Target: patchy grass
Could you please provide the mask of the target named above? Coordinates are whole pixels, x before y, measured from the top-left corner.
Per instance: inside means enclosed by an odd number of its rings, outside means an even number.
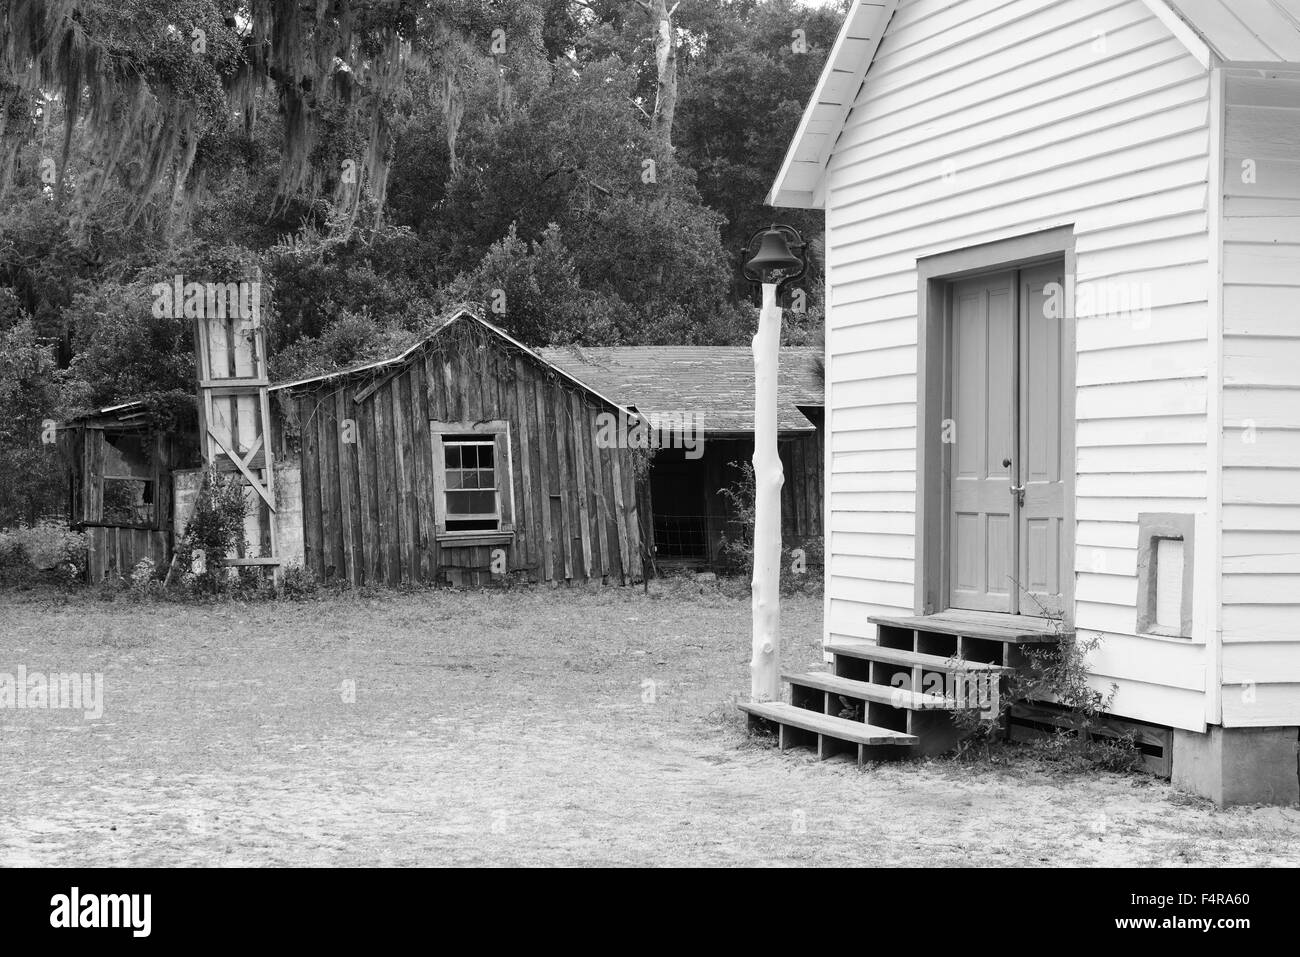
[[[47,599],[39,593],[0,593],[0,671],[103,672],[104,716],[96,722],[66,711],[0,711],[0,865],[365,864],[866,865],[1279,865],[1300,863],[1300,810],[1218,810],[1141,776],[1063,774],[1035,762],[964,764],[950,760],[878,766],[865,770],[748,740],[734,702],[748,690],[748,602],[688,583],[647,597],[639,589],[421,593],[334,597],[306,603],[188,605]],[[819,661],[820,599],[796,595],[785,603],[785,660],[801,666]],[[355,703],[345,702],[346,681],[355,683]]]

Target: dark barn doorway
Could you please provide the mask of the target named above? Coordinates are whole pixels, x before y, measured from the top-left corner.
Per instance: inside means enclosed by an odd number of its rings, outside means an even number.
[[[711,561],[707,499],[708,485],[704,458],[688,459],[684,449],[661,449],[655,454],[653,466],[650,471],[650,482],[653,507],[655,560],[660,567],[697,567],[706,565]]]

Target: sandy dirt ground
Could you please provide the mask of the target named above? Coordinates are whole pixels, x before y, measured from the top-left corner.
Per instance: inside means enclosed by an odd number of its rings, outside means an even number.
[[[0,710],[0,865],[1198,865],[1300,865],[1300,809],[1216,809],[1145,776],[1063,774],[1028,759],[997,766],[940,761],[868,767],[776,750],[747,738],[734,702],[748,690],[748,603],[718,593],[606,591],[429,592],[291,603],[201,606],[76,599],[63,605],[22,593],[0,593],[0,673],[47,671],[103,673],[105,713],[96,721],[66,710]],[[785,604],[786,662],[818,663],[821,599],[800,596]]]

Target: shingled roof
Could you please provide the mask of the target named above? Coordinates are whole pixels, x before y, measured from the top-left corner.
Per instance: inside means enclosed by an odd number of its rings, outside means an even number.
[[[645,413],[693,412],[701,416],[705,433],[740,434],[754,432],[754,376],[752,352],[749,347],[705,347],[647,346],[643,347],[549,347],[537,351],[547,361],[619,403]],[[823,407],[824,391],[817,363],[818,350],[807,348],[786,348],[781,351],[778,402],[778,429],[783,432],[809,432],[816,428],[798,407]]]

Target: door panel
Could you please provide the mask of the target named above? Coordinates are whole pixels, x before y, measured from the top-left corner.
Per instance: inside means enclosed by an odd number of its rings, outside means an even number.
[[[1015,274],[1009,273],[956,283],[952,288],[951,375],[948,416],[954,426],[954,441],[949,458],[949,495],[948,538],[950,607],[1001,612],[1013,611],[1016,537],[1010,490],[1010,469],[1002,463],[1014,459],[1013,418],[1017,380],[1015,365],[1016,312]]]
[[[1073,359],[1065,356],[1064,318],[1049,314],[1046,287],[1052,283],[1064,283],[1063,266],[1057,264],[1019,272],[1020,396],[1018,474],[1025,491],[1020,513],[1017,581],[1021,584],[1020,613],[1038,616],[1062,612],[1064,584],[1069,573],[1065,526],[1067,442],[1072,440],[1072,424],[1064,421],[1064,387],[1073,380]]]

